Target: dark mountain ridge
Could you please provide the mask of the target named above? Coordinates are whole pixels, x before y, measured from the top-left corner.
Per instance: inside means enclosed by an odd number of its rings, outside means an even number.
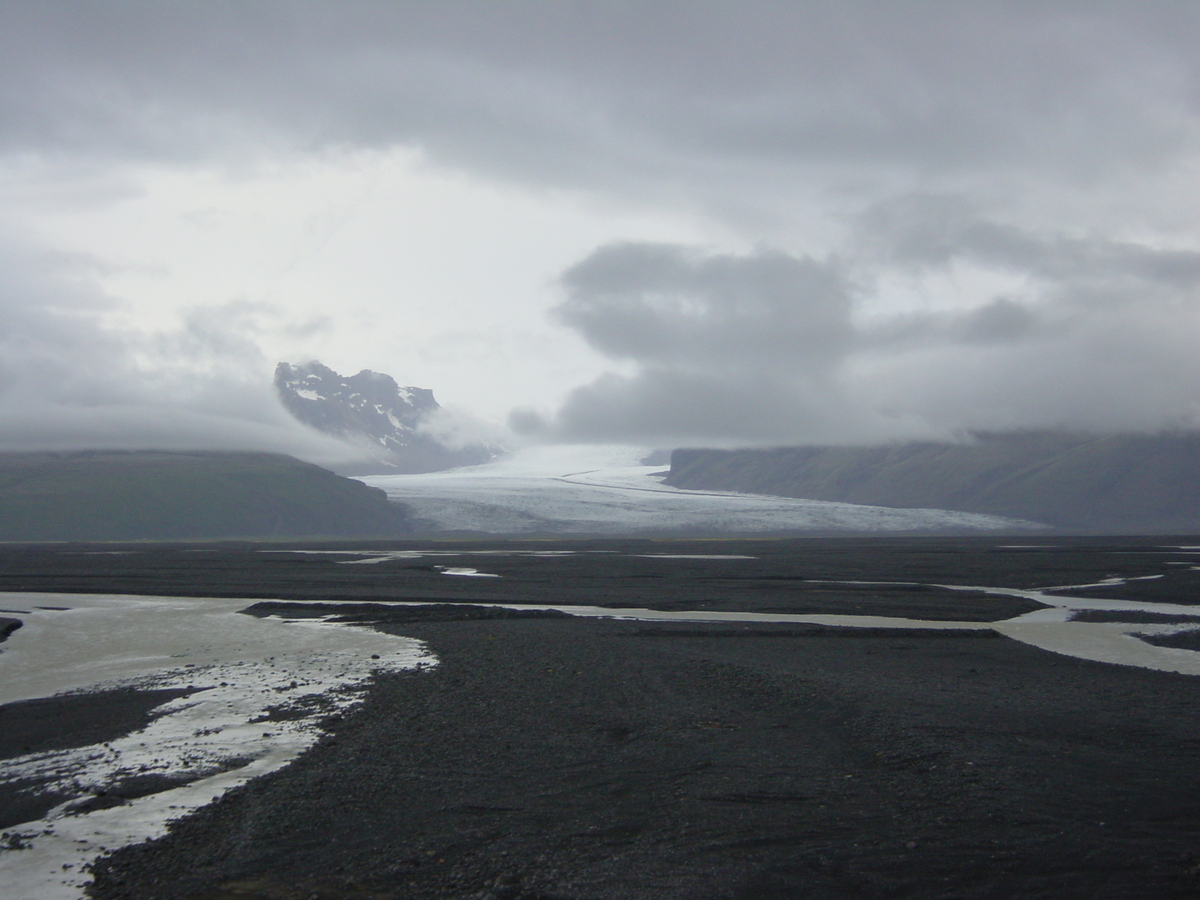
[[[0,453],[0,541],[60,541],[187,540],[229,538],[272,539],[288,538],[398,536],[412,531],[404,507],[388,501],[384,492],[311,464],[280,454],[237,452],[91,451],[66,453]]]
[[[686,489],[734,491],[905,508],[938,508],[1027,519],[1067,530],[1089,533],[1200,533],[1200,432],[1102,436],[1046,430],[1006,433],[977,433],[966,443],[915,442],[873,447],[799,447],[735,450],[680,449],[673,452],[667,484]]]

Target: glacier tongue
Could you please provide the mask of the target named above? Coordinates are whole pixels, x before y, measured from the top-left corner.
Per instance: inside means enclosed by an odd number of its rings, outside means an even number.
[[[830,532],[930,532],[943,533],[1029,531],[1042,528],[1034,523],[994,516],[930,509],[902,509],[725,492],[686,491],[661,484],[664,467],[639,465],[647,451],[633,447],[543,446],[526,448],[493,463],[427,474],[370,476],[359,480],[384,490],[390,498],[404,503],[429,531],[472,531],[496,534],[621,534],[683,532],[715,533]]]

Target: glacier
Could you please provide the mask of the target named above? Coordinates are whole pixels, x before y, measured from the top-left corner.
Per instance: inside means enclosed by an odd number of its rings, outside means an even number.
[[[1047,527],[1031,521],[937,509],[904,509],[728,492],[682,490],[661,483],[665,468],[641,464],[649,451],[629,446],[540,445],[526,447],[486,464],[421,474],[360,476],[362,482],[384,490],[390,499],[406,504],[421,531],[524,535],[543,534],[600,535],[656,534],[933,533],[958,534],[1038,531]]]

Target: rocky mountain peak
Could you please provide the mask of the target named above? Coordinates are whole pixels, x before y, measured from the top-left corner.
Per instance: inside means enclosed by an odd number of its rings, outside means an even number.
[[[274,384],[284,407],[299,421],[323,433],[341,439],[365,450],[377,465],[369,465],[355,474],[435,471],[456,466],[478,464],[495,456],[493,449],[480,445],[451,449],[420,430],[422,422],[441,409],[430,389],[400,385],[389,375],[368,370],[349,376],[342,375],[317,361],[294,365],[281,361],[275,370]]]

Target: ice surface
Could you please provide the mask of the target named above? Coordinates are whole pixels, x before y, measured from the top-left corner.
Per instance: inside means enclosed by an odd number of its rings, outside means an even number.
[[[645,450],[627,447],[548,446],[527,448],[492,463],[425,474],[368,476],[359,479],[386,492],[390,498],[402,502],[431,530],[470,531],[500,534],[541,533],[619,534],[623,533],[689,531],[741,533],[801,531],[938,532],[1029,530],[1032,523],[998,517],[942,510],[889,508],[728,492],[683,491],[663,484],[664,467],[640,465]]]
[[[318,720],[358,703],[371,672],[432,662],[419,642],[361,628],[309,620],[296,622],[237,614],[252,601],[106,595],[0,594],[3,605],[28,608],[23,627],[9,638],[0,654],[0,704],[73,691],[121,687],[206,689],[160,706],[147,728],[101,745],[35,753],[0,762],[0,788],[35,779],[47,782],[38,789],[74,797],[42,820],[9,829],[26,848],[0,851],[0,895],[7,900],[78,900],[89,878],[85,867],[99,854],[164,833],[167,822],[213,800],[229,788],[288,763],[318,738]],[[126,778],[151,775],[178,780],[181,786],[106,809],[80,813],[73,809]],[[288,708],[285,720],[265,720],[271,708]]]

